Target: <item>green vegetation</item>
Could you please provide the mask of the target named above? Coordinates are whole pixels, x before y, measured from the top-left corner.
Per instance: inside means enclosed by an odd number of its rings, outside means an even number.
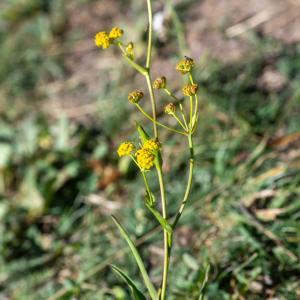
[[[139,82],[127,65],[115,62],[115,58],[106,54],[104,59],[113,61],[114,69],[109,72],[93,45],[93,32],[103,29],[86,26],[87,33],[70,18],[76,18],[81,10],[91,13],[91,6],[105,1],[31,1],[4,0],[0,5],[0,226],[0,299],[22,300],[59,299],[129,299],[130,291],[111,269],[111,264],[130,271],[130,277],[140,279],[138,270],[110,217],[115,214],[129,232],[138,237],[136,242],[140,252],[150,262],[146,267],[155,283],[159,285],[162,258],[161,233],[145,208],[142,181],[129,161],[118,162],[116,151],[120,136],[128,136],[131,123],[142,118],[137,113],[128,121],[127,92],[134,87],[127,84],[129,78]],[[243,60],[225,65],[210,58],[193,57],[200,66],[194,75],[200,88],[201,102],[199,130],[195,137],[195,153],[196,159],[195,178],[189,205],[178,225],[170,275],[172,288],[170,300],[197,299],[209,265],[208,279],[205,287],[206,299],[300,299],[300,271],[300,156],[299,152],[300,136],[300,47],[296,45],[287,46],[278,41],[252,32],[248,37],[249,51]],[[170,152],[172,147],[184,147],[170,136],[165,150],[169,155],[165,162],[166,171],[172,165],[172,172],[165,173],[172,184],[168,191],[171,215],[178,206],[178,195],[183,193],[182,179],[186,171],[187,156],[179,156]],[[87,62],[79,60],[89,56],[105,70],[106,74],[99,85],[82,83],[74,69]],[[180,57],[177,48],[178,27],[171,26],[167,43],[157,42],[155,51],[161,58],[166,47],[171,54],[170,66]],[[122,8],[132,5],[132,14],[137,15],[135,32],[143,32],[145,13],[141,4],[133,5],[127,1],[114,1]],[[285,79],[279,87],[269,87],[262,78],[268,68],[279,72]],[[66,109],[56,109],[52,103],[53,97],[69,105]],[[145,37],[136,33],[137,44],[146,45]],[[92,69],[93,73],[86,75],[92,83],[99,70]],[[98,24],[97,17],[91,15],[87,22]],[[187,7],[193,1],[185,1],[187,6],[180,10],[187,14]],[[68,107],[77,107],[80,100],[82,105],[75,112]],[[89,104],[94,107],[87,112],[83,111]],[[92,46],[77,50],[84,43]],[[107,27],[111,27],[111,20],[107,20]],[[121,20],[116,13],[116,23]]]

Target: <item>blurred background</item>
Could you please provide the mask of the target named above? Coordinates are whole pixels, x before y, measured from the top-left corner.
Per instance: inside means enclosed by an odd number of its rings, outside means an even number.
[[[118,26],[125,29],[124,42],[134,41],[137,60],[143,62],[146,44],[147,14],[143,0],[1,0],[0,7],[0,300],[113,299],[130,299],[129,291],[110,269],[111,262],[129,271],[131,276],[141,280],[136,266],[110,218],[111,213],[117,215],[129,232],[135,236],[139,250],[145,258],[153,281],[159,285],[163,253],[161,241],[162,237],[155,222],[145,209],[143,185],[135,167],[126,159],[119,161],[116,154],[117,145],[126,138],[138,139],[133,125],[136,120],[147,126],[142,117],[127,101],[127,93],[136,87],[146,91],[144,79],[133,71],[120,57],[118,49],[100,50],[95,47],[93,39],[96,32]],[[195,78],[200,87],[201,106],[199,130],[196,135],[196,171],[190,202],[176,232],[170,279],[169,299],[176,300],[197,299],[206,267],[210,263],[211,269],[206,290],[206,299],[220,300],[227,299],[300,299],[300,87],[300,0],[176,0],[158,1],[154,3],[155,42],[153,68],[154,75],[166,75],[170,87],[181,98],[182,77],[175,71],[176,62],[185,54],[196,60]],[[175,211],[184,190],[188,156],[185,141],[161,130],[161,138],[164,142],[164,168],[168,182],[170,214]],[[157,93],[159,113],[169,100],[165,95]],[[167,123],[171,121],[161,114],[160,119]],[[148,110],[148,97],[142,102]],[[157,191],[156,180],[152,187]]]

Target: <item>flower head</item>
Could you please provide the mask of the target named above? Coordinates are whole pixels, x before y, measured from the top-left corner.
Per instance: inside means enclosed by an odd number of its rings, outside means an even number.
[[[149,170],[153,167],[155,159],[155,156],[150,150],[142,148],[137,151],[135,155],[139,166],[142,170]]]
[[[156,139],[150,139],[148,140],[144,143],[143,148],[151,151],[156,151],[160,149],[161,147],[161,146],[160,142]]]
[[[176,67],[176,70],[183,74],[185,74],[191,71],[195,64],[193,59],[188,57],[185,57],[185,58],[179,61]]]
[[[153,84],[153,88],[156,89],[164,89],[166,86],[166,77],[162,76],[163,77],[159,77],[154,80]]]
[[[166,105],[164,109],[164,111],[166,114],[170,114],[171,115],[175,114],[176,108],[176,106],[172,103],[170,103]]]
[[[118,27],[114,27],[114,29],[113,27],[109,34],[109,38],[114,39],[120,38],[123,35],[124,31]]]
[[[136,91],[131,91],[133,92],[129,93],[128,98],[129,102],[136,104],[143,98],[144,94],[143,92],[139,90],[134,90]]]
[[[198,85],[196,84],[189,84],[185,85],[182,89],[182,93],[186,96],[193,96],[197,93],[198,89]]]
[[[127,142],[129,141],[121,143],[117,151],[117,152],[119,156],[119,157],[126,156],[130,155],[135,149],[135,145],[131,142]]]
[[[100,32],[98,32],[95,36],[95,43],[97,47],[102,47],[104,49],[108,49],[111,44],[111,40],[108,33],[104,31]]]

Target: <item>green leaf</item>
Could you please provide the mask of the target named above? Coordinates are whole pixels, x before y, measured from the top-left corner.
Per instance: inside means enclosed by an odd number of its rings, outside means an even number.
[[[141,140],[143,144],[148,140],[150,139],[150,136],[148,134],[141,125],[138,124],[140,123],[136,123],[137,130],[139,134]]]
[[[171,226],[166,219],[164,219],[160,213],[153,207],[149,206],[151,205],[146,204],[147,207],[150,211],[155,217],[165,230],[170,234],[173,232],[171,231],[173,231]]]
[[[125,281],[131,290],[134,300],[146,300],[146,298],[142,293],[137,287],[133,280],[120,269],[117,267],[113,265],[111,265],[112,269]]]
[[[158,295],[148,275],[142,260],[133,242],[126,231],[116,218],[113,215],[112,218],[115,223],[120,231],[121,235],[123,236],[132,252],[133,255],[137,263],[146,286],[152,299],[154,300],[158,300]]]

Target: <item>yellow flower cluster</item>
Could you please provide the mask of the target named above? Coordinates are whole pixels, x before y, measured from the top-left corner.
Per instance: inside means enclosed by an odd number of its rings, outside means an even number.
[[[144,94],[143,92],[139,90],[135,90],[128,94],[128,98],[129,102],[136,104],[137,103],[143,98]]]
[[[182,89],[182,93],[186,96],[193,96],[197,93],[198,89],[198,85],[196,84],[189,84],[185,85]]]
[[[109,34],[107,32],[103,31],[104,32],[98,32],[95,36],[95,43],[97,47],[102,47],[104,49],[110,48],[109,47],[111,43],[110,41]]]
[[[119,157],[126,156],[130,155],[135,149],[135,145],[131,142],[123,142],[119,147],[117,151],[117,152],[119,156]]]
[[[95,35],[95,43],[97,47],[101,47],[104,49],[106,49],[110,47],[110,46],[114,41],[116,39],[120,38],[123,34],[123,30],[117,27],[114,27],[109,33],[105,31],[99,32]]]
[[[188,57],[185,57],[185,58],[179,61],[176,67],[176,70],[183,74],[185,74],[191,71],[195,64],[193,59]]]
[[[124,32],[123,30],[118,27],[114,27],[114,29],[113,27],[109,34],[109,38],[114,39],[116,39],[122,37],[122,36]]]
[[[161,145],[157,139],[150,139],[148,140],[144,143],[143,148],[148,150],[151,151],[156,151],[160,149],[161,147]]]
[[[149,170],[153,167],[155,159],[155,155],[149,150],[144,148],[142,148],[138,150],[135,155],[137,160],[138,165],[139,165],[142,170]]]

